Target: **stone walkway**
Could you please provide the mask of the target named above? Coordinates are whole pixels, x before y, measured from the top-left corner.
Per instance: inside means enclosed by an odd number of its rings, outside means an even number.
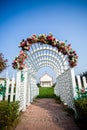
[[[36,101],[27,108],[26,112],[23,113],[21,119],[20,123],[18,125],[15,130],[79,130],[79,129],[76,125],[72,118],[70,117],[72,116],[67,115],[67,114],[64,110],[63,112],[62,106],[56,103],[54,99],[37,99]]]

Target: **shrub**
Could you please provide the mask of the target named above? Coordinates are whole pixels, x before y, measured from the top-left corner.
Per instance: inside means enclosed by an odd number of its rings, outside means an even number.
[[[0,104],[0,126],[1,130],[7,130],[8,126],[12,125],[17,118],[19,114],[19,110],[18,112],[19,107],[19,103],[17,102],[12,102],[8,103],[7,101],[1,101]]]
[[[77,113],[79,119],[82,119],[87,120],[87,98],[82,98],[78,100],[75,100],[75,105]]]

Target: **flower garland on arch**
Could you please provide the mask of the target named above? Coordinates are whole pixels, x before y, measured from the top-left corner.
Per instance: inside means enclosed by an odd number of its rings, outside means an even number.
[[[55,47],[59,50],[57,51],[63,53],[63,54],[68,56],[68,58],[69,66],[72,67],[76,66],[78,61],[78,57],[75,51],[72,49],[70,44],[66,45],[66,43],[62,41],[57,40],[52,34],[47,35],[45,34],[35,35],[35,34],[25,40],[22,40],[22,42],[20,42],[19,48],[20,46],[22,50],[20,51],[19,56],[16,57],[12,64],[12,65],[14,69],[18,69],[21,70],[25,68],[25,63],[24,63],[27,58],[26,51],[29,51],[30,50],[30,46],[33,44],[41,42],[41,43],[51,45],[54,47]]]
[[[27,58],[27,55],[26,54],[22,49],[19,54],[19,56],[15,57],[15,58],[12,64],[12,67],[15,69],[21,70],[25,68],[26,66],[26,64],[24,63]]]

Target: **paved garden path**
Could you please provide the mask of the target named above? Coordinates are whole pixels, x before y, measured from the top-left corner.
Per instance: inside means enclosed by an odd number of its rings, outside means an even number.
[[[79,129],[76,125],[72,117],[67,114],[63,109],[61,105],[57,104],[54,99],[37,99],[36,101],[32,103],[22,115],[20,123],[18,125],[15,130],[79,130]]]

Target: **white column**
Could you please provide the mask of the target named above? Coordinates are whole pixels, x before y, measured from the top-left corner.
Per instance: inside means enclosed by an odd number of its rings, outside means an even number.
[[[33,97],[32,99],[33,95],[33,91],[32,82],[32,75],[30,78],[30,102],[34,101],[33,100]]]
[[[32,99],[31,101],[32,97],[32,93],[31,82],[31,76],[29,76],[29,80],[30,90],[30,102],[32,102]]]
[[[82,89],[81,80],[80,76],[78,74],[77,78],[78,84],[79,89]]]
[[[30,105],[30,87],[28,83],[28,100],[27,105]]]
[[[28,71],[28,75],[27,79],[28,77],[27,81],[28,79],[27,83],[28,81],[27,88],[28,86],[27,98],[28,98],[27,101],[27,105],[30,105],[30,82],[29,77],[29,73]]]
[[[59,92],[60,89],[58,85],[59,84],[58,80],[58,76],[56,79],[56,85],[54,89],[55,94],[58,96],[60,95],[60,90]]]
[[[21,79],[20,81],[21,72],[19,71],[17,72],[16,81],[16,92],[15,99],[16,101],[20,101],[20,87]]]
[[[8,95],[9,91],[8,93],[9,89],[9,85],[10,81],[9,79],[6,79],[6,91],[5,96],[5,100],[8,100]]]
[[[84,88],[87,88],[86,78],[83,76],[83,80]]]
[[[75,77],[74,68],[69,69],[71,70],[71,77],[73,90],[73,95],[75,99],[77,97],[76,88],[76,84]]]
[[[12,81],[11,92],[11,96],[10,100],[12,103],[13,100],[14,90],[15,78],[13,76]]]
[[[24,71],[24,91],[23,104],[23,111],[27,110],[26,109],[26,104],[27,106],[26,101],[27,88],[27,82],[28,78],[27,80],[28,76],[28,73],[26,68]]]

